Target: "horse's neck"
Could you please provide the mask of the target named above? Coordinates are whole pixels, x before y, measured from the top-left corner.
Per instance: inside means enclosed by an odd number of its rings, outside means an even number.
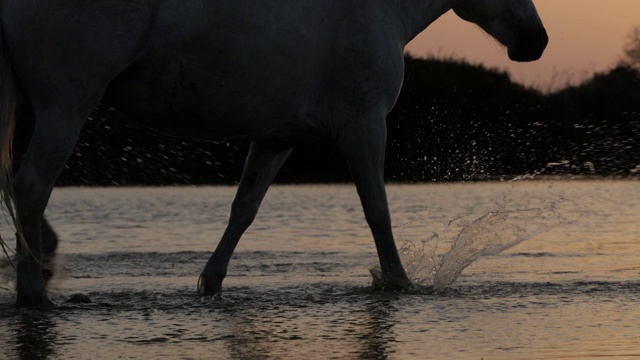
[[[442,15],[451,9],[456,0],[386,0],[389,6],[394,8],[397,15],[397,20],[401,25],[403,32],[402,36],[407,43],[421,32]]]

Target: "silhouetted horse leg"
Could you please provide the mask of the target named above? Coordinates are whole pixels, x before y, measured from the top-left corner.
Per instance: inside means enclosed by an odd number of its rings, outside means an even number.
[[[24,235],[28,237],[39,237],[41,260],[41,271],[45,282],[51,279],[54,275],[51,269],[54,260],[55,252],[58,242],[57,234],[53,230],[44,216],[43,215],[39,234]],[[18,254],[26,252],[22,249],[23,245],[18,234],[16,234],[16,250]],[[35,254],[32,249],[28,249],[33,253]]]
[[[386,142],[386,125],[383,117],[362,125],[360,131],[343,132],[346,136],[339,140],[339,146],[342,152],[347,159],[362,204],[366,219],[372,232],[375,242],[383,276],[382,283],[377,285],[383,290],[388,291],[407,289],[412,285],[403,268],[393,237],[390,216],[387,201],[384,182],[384,158]]]
[[[15,135],[12,143],[13,161],[13,173],[16,174],[18,172],[20,164],[29,144],[34,130],[35,120],[32,107],[24,103],[18,111],[16,116],[19,120],[15,126]],[[41,228],[41,250],[43,255],[53,255],[57,248],[59,239],[57,235],[46,218],[43,217]],[[48,274],[49,278],[52,275]]]
[[[31,142],[22,159],[19,170],[13,180],[16,208],[24,239],[18,238],[17,253],[18,260],[17,289],[17,306],[45,306],[50,303],[45,292],[45,280],[43,275],[42,262],[43,247],[41,242],[42,236],[43,215],[55,182],[58,175],[72,151],[82,126],[90,110],[96,104],[86,105],[87,112],[75,112],[61,111],[62,107],[36,112],[36,123]],[[77,110],[77,105],[68,107]]]
[[[292,150],[290,145],[274,142],[252,142],[237,192],[233,202],[229,222],[221,240],[216,249],[208,261],[200,276],[198,283],[198,292],[202,295],[212,295],[221,293],[222,283],[226,275],[229,261],[241,236],[254,220],[260,205],[270,185],[281,167],[288,157]]]

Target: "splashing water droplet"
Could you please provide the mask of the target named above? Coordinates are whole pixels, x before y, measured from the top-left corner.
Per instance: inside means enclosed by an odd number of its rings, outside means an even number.
[[[539,228],[535,225],[531,226],[520,221],[509,221],[510,218],[520,217],[524,214],[533,219],[540,218],[542,210],[538,209],[529,209],[525,210],[503,211],[490,212],[473,221],[462,229],[454,241],[450,249],[442,258],[433,278],[434,291],[441,291],[450,285],[461,275],[462,271],[483,255],[496,255],[507,249],[548,230],[548,228]]]
[[[408,275],[414,284],[422,286],[432,286],[436,292],[442,291],[448,287],[462,274],[463,270],[469,266],[482,256],[496,255],[522,242],[549,230],[558,224],[552,205],[550,209],[534,209],[502,210],[491,211],[468,223],[463,223],[449,250],[443,253],[439,251],[440,236],[436,233],[417,245],[407,239],[399,249]],[[459,220],[459,218],[449,222],[448,227]]]

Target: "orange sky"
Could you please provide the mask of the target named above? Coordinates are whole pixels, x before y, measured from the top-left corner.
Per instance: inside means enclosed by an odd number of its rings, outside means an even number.
[[[585,78],[595,71],[607,70],[620,59],[624,42],[633,26],[640,26],[640,0],[536,0],[535,3],[549,34],[550,43],[542,59],[534,63],[521,64],[510,62],[505,52],[496,42],[474,25],[463,21],[452,12],[446,14],[410,43],[406,50],[415,55],[422,56],[430,54],[453,55],[464,58],[473,63],[482,63],[491,67],[499,67],[508,70],[516,81],[543,89],[552,89],[563,85],[568,81],[575,83]]]

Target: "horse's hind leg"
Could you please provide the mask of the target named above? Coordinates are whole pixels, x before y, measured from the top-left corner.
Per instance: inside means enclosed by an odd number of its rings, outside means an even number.
[[[62,101],[56,108],[35,111],[35,125],[32,137],[13,182],[14,194],[18,219],[24,239],[18,233],[17,246],[18,263],[17,268],[17,306],[48,305],[49,301],[45,291],[45,282],[42,271],[42,255],[44,251],[41,240],[42,236],[43,215],[57,177],[72,151],[80,131],[89,113],[95,104],[83,105],[84,111],[79,110],[78,106],[64,106]],[[70,111],[62,109],[75,109]]]
[[[25,103],[18,111],[17,117],[19,120],[16,124],[14,139],[12,143],[13,161],[13,174],[18,172],[20,163],[28,147],[34,130],[35,122],[35,118],[32,107]],[[53,255],[57,248],[59,240],[57,235],[50,224],[44,216],[41,227],[41,250],[43,255]]]
[[[222,282],[226,275],[229,261],[241,236],[254,220],[265,194],[277,173],[293,149],[288,145],[276,143],[252,142],[242,176],[232,207],[228,225],[219,244],[207,263],[200,276],[198,284],[198,292],[202,295],[212,295],[221,293]]]

